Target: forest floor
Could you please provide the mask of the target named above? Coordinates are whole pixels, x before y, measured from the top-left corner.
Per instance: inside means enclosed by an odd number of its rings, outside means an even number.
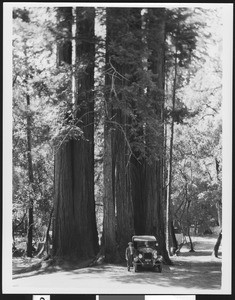
[[[136,273],[132,270],[128,272],[124,264],[120,265],[103,264],[91,267],[76,266],[50,267],[46,268],[39,259],[13,258],[13,275],[12,286],[14,289],[33,294],[38,293],[50,294],[54,293],[93,294],[194,294],[219,293],[221,286],[221,278],[222,248],[219,249],[219,258],[214,258],[211,254],[216,240],[216,236],[203,236],[201,237],[193,237],[194,246],[195,252],[190,252],[187,245],[182,248],[180,255],[171,257],[173,264],[172,266],[164,265],[162,273],[157,273],[149,271],[143,271]]]

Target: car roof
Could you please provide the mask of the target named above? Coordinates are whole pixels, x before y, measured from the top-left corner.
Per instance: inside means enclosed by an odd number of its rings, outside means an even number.
[[[156,241],[156,240],[155,236],[145,235],[136,235],[132,237],[132,241],[144,241],[142,242],[149,241]]]

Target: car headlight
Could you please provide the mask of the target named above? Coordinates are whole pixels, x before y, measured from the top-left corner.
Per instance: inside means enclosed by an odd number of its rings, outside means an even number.
[[[143,255],[141,254],[138,255],[139,258],[143,258]]]
[[[138,261],[138,257],[135,257],[134,260],[136,263]]]

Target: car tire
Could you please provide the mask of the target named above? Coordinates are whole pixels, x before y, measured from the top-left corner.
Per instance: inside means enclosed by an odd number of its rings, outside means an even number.
[[[157,268],[159,273],[163,272],[162,271],[162,266],[160,265],[159,264]]]
[[[160,273],[162,272],[162,266],[160,265],[158,265],[154,267],[154,271]]]

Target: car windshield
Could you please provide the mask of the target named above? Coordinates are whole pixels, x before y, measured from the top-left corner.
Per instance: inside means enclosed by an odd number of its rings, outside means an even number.
[[[138,249],[149,247],[154,249],[156,244],[156,242],[150,241],[147,242],[146,240],[146,242],[142,241],[134,241],[134,246],[137,250]]]

